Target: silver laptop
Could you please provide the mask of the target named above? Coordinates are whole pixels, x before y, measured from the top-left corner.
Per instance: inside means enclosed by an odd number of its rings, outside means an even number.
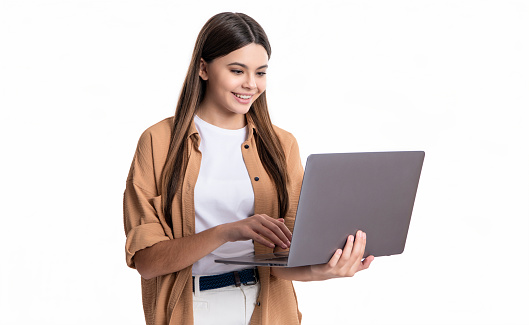
[[[358,229],[367,233],[367,240],[364,257],[371,255],[378,256],[387,256],[402,253],[404,249],[421,171],[425,153],[421,151],[401,151],[399,152],[381,152],[314,154],[309,156],[307,160],[289,252],[245,256],[230,258],[216,259],[215,262],[227,264],[292,267],[327,263],[336,250],[343,247],[349,234],[355,234]]]

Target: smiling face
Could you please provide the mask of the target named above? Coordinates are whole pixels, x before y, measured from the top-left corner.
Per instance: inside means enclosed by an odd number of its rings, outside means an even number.
[[[227,55],[215,59],[208,63],[201,59],[199,76],[206,81],[206,92],[203,100],[200,105],[199,111],[200,117],[204,117],[209,123],[218,124],[214,121],[244,121],[244,116],[249,110],[252,104],[266,89],[266,72],[268,65],[268,56],[266,51],[263,46],[253,43],[232,52]]]

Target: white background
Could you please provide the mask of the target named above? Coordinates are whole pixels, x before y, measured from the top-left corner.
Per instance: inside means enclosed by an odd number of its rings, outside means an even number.
[[[0,0],[0,191],[0,324],[143,324],[139,274],[125,265],[122,196],[127,175],[140,132],[173,113],[198,31],[210,16],[223,11],[243,12],[255,18],[267,32],[272,45],[267,94],[273,122],[297,136],[303,161],[310,153],[391,150],[425,150],[426,156],[404,255],[376,258],[370,269],[347,279],[295,284],[304,324],[529,324],[529,143],[529,3],[525,1],[311,1],[295,2],[203,1],[183,4],[178,1],[56,1]]]

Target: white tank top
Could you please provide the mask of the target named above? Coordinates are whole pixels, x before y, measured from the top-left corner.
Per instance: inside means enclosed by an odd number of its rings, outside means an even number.
[[[201,139],[199,149],[202,154],[201,164],[198,177],[194,191],[195,219],[195,234],[221,224],[242,220],[254,214],[254,194],[250,178],[242,156],[241,145],[247,138],[248,132],[247,127],[236,130],[224,129],[205,122],[195,115],[194,122]],[[192,275],[214,275],[248,268],[240,265],[227,265],[213,262],[217,258],[227,258],[254,253],[254,247],[251,240],[245,241],[229,242],[222,245],[206,256],[193,264],[192,269]]]

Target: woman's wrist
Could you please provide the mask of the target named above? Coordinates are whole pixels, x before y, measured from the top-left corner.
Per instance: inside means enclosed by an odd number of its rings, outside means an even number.
[[[328,272],[324,272],[324,268],[326,268],[327,264],[319,264],[317,265],[311,265],[309,266],[310,270],[310,274],[312,279],[311,281],[322,281],[334,278],[336,277],[330,275]]]
[[[214,232],[214,235],[216,239],[220,244],[221,245],[225,243],[230,241],[229,234],[229,229],[228,224],[221,224],[213,228]]]
[[[320,276],[312,270],[312,266],[300,266],[298,267],[287,268],[281,267],[275,268],[271,268],[271,273],[275,276],[282,279],[286,280],[307,282],[324,280],[325,278]]]

